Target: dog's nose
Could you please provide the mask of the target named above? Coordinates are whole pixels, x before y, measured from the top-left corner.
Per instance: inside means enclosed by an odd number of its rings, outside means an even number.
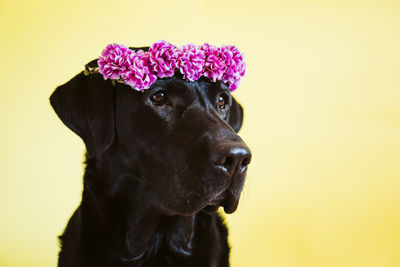
[[[214,148],[211,155],[211,159],[216,168],[222,170],[226,175],[231,176],[236,173],[237,174],[243,173],[247,169],[247,165],[251,162],[251,153],[248,147],[243,143],[239,143],[233,142],[231,143],[224,143],[216,145]]]

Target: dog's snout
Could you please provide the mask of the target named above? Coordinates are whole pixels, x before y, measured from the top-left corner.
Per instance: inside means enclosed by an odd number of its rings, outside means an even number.
[[[242,173],[247,170],[247,166],[251,160],[251,153],[247,146],[243,142],[238,143],[234,142],[232,143],[223,143],[218,145],[212,150],[211,159],[215,167],[223,171],[223,173],[229,176]]]

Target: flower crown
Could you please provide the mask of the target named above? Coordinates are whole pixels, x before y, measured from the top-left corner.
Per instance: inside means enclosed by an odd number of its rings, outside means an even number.
[[[98,60],[98,71],[103,75],[104,79],[109,79],[129,85],[134,89],[140,91],[147,89],[159,78],[172,77],[178,69],[185,80],[192,81],[198,80],[202,76],[209,78],[212,82],[221,81],[227,84],[231,92],[239,86],[241,79],[245,73],[245,64],[242,53],[234,46],[230,45],[225,45],[218,47],[206,43],[200,46],[192,44],[186,44],[179,49],[176,46],[165,41],[159,41],[150,46],[147,52],[142,50],[134,51],[123,45],[115,44],[110,44],[103,50],[101,55]]]

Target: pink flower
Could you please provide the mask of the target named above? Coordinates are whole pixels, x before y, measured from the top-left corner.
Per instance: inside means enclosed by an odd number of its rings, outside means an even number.
[[[122,74],[128,67],[128,63],[126,62],[127,56],[133,53],[128,47],[114,43],[115,44],[110,44],[103,50],[101,55],[98,60],[99,70],[100,73],[103,74],[104,78],[107,79],[109,78],[118,80]]]
[[[245,67],[246,67],[243,56],[237,48],[237,47],[230,45],[225,45],[221,47],[221,51],[223,55],[224,61],[226,68],[222,80],[225,84],[226,82],[231,92],[239,86],[241,79],[245,74]]]
[[[201,46],[201,48],[205,53],[207,55],[204,72],[204,76],[207,77],[213,82],[218,81],[216,80],[221,80],[223,76],[226,69],[225,60],[226,62],[225,55],[221,49],[215,46],[205,43],[205,44]]]
[[[205,62],[206,55],[203,51],[193,44],[188,44],[180,48],[180,52],[178,55],[178,60],[177,67],[178,67],[186,80],[193,81],[199,79],[203,74]]]
[[[176,46],[169,43],[165,41],[161,41],[153,44],[149,49],[150,57],[150,61],[153,69],[156,74],[158,78],[171,77],[174,75],[175,69],[177,65],[178,55],[178,49]]]
[[[130,54],[127,59],[129,66],[126,71],[121,75],[126,84],[130,85],[133,89],[141,91],[147,89],[156,81],[157,77],[154,73],[151,65],[150,58],[150,54],[147,52],[142,51],[144,50],[139,50],[138,52]]]
[[[239,86],[241,79],[245,73],[245,64],[243,56],[235,46],[229,45],[225,45],[220,48],[206,43],[199,47],[193,44],[188,44],[179,49],[175,46],[165,41],[159,41],[151,46],[148,52],[141,51],[135,52],[125,46],[117,44],[109,44],[103,51],[98,61],[99,71],[103,75],[104,79],[111,79],[126,83],[136,90],[141,91],[147,89],[159,78],[172,77],[178,68],[183,75],[184,79],[191,81],[197,80],[203,75],[208,78],[213,82],[220,81],[226,83],[231,91],[235,90]]]

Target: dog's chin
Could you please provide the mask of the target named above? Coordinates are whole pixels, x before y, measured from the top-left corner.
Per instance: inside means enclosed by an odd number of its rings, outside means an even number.
[[[167,208],[162,206],[160,207],[163,214],[174,216],[176,215],[181,216],[192,216],[200,212],[205,213],[203,214],[211,215],[216,213],[221,206],[226,214],[231,214],[236,211],[238,204],[238,198],[235,197],[228,192],[225,192],[220,196],[209,202],[208,202],[203,206],[197,209],[181,210]]]
[[[207,200],[205,199],[201,200],[197,203],[192,203],[196,205],[185,206],[175,205],[168,206],[160,205],[161,210],[162,214],[174,216],[176,215],[181,216],[192,216],[200,212],[206,214],[211,215],[216,213],[221,206],[226,214],[231,214],[235,212],[238,206],[239,198],[241,191],[233,192],[232,188],[229,187],[213,194]]]

